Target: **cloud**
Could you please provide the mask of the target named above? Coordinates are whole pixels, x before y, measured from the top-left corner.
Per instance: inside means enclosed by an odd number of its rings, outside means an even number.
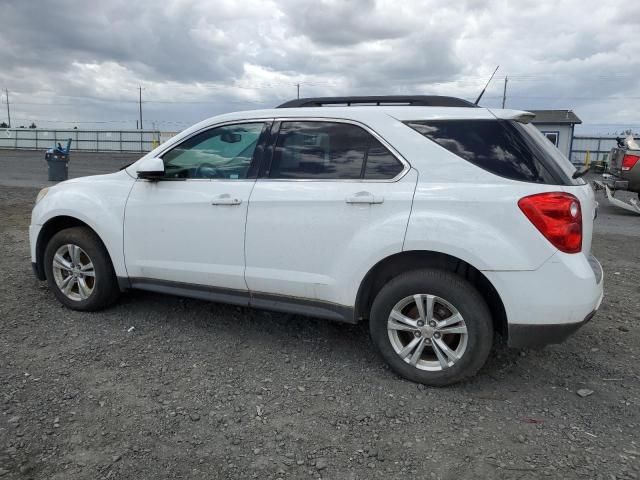
[[[270,107],[295,96],[298,83],[303,96],[358,94],[438,93],[474,99],[497,64],[501,65],[498,75],[488,89],[483,104],[495,107],[500,105],[505,74],[509,76],[507,106],[514,108],[571,108],[595,130],[612,129],[616,124],[639,125],[636,103],[640,92],[640,38],[637,34],[640,7],[629,3],[623,9],[617,1],[575,0],[523,0],[515,3],[498,0],[463,0],[455,3],[432,0],[395,1],[387,0],[243,0],[170,0],[160,3],[149,0],[113,0],[101,2],[0,0],[0,87],[9,88],[15,120],[22,124],[34,120],[40,125],[108,127],[134,127],[137,116],[137,87],[143,86],[144,117],[161,129],[179,129],[203,118],[226,111]]]

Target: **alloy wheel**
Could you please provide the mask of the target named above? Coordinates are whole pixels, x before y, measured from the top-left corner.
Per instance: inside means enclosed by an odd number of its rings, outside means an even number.
[[[459,361],[466,351],[468,339],[468,330],[462,315],[453,305],[440,297],[428,294],[416,294],[402,299],[393,307],[388,318],[387,325],[388,336],[394,351],[407,363],[421,370],[432,371],[440,371],[451,367]]]
[[[73,244],[65,244],[58,248],[53,258],[53,274],[56,285],[65,296],[70,299],[76,301],[83,301],[90,297],[95,287],[95,272],[92,260],[84,250],[78,246]]]

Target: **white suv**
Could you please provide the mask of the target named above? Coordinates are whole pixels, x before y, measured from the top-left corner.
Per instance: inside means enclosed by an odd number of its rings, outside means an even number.
[[[119,172],[67,181],[39,192],[30,227],[31,257],[36,274],[65,306],[78,310],[98,310],[114,302],[121,291],[132,288],[288,312],[346,322],[368,321],[373,342],[389,365],[403,377],[430,385],[450,384],[475,374],[487,359],[495,332],[507,337],[509,346],[520,347],[560,342],[593,316],[603,297],[602,269],[590,252],[596,205],[592,191],[565,157],[529,123],[533,115],[523,111],[482,109],[459,98],[424,97],[356,97],[293,100],[275,109],[234,113],[211,118],[191,127]]]

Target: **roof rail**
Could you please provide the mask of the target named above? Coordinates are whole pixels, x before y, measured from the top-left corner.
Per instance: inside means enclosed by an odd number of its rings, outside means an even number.
[[[378,106],[382,105],[399,106],[464,107],[476,108],[476,105],[466,100],[454,97],[446,96],[408,95],[394,95],[392,96],[357,96],[302,98],[287,101],[276,108],[321,107],[323,106],[340,105],[352,106],[357,105],[373,105]]]

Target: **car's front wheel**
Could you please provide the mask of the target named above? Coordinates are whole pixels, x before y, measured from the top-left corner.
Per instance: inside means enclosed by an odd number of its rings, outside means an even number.
[[[380,290],[373,303],[370,316],[370,330],[372,339],[378,350],[394,371],[407,379],[428,385],[441,386],[458,382],[475,374],[485,362],[491,350],[493,335],[491,315],[485,301],[476,289],[463,278],[448,271],[432,269],[425,269],[405,273],[393,279]]]
[[[45,271],[49,287],[60,302],[71,309],[86,311],[94,311],[104,308],[114,302],[118,298],[119,290],[111,261],[105,247],[95,233],[86,227],[74,227],[57,232],[50,240],[46,247],[44,255]]]

